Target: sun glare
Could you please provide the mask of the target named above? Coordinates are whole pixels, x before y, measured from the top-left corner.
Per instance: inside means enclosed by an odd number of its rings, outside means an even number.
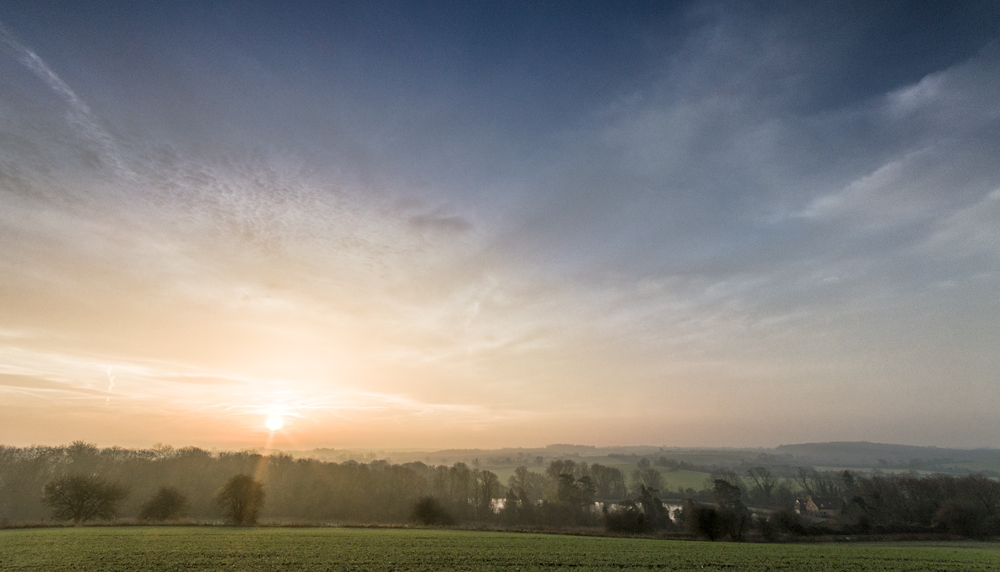
[[[284,423],[282,417],[277,415],[272,415],[267,418],[266,425],[270,431],[275,431],[282,428]]]

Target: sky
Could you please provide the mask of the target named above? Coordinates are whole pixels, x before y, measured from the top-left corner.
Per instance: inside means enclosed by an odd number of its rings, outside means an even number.
[[[996,447],[1000,438],[1000,8],[997,2],[427,2],[287,3],[217,2],[61,2],[12,0],[0,11],[0,444],[53,445],[83,440],[103,445],[279,449],[356,448],[534,447],[552,444],[767,447],[789,443],[856,440],[959,447]]]

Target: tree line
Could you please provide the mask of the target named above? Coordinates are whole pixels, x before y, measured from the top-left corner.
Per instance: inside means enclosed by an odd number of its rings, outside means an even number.
[[[799,468],[795,479],[776,479],[765,466],[748,469],[745,478],[732,471],[721,470],[712,474],[709,503],[688,498],[676,515],[689,532],[713,540],[723,538],[742,541],[750,532],[766,540],[803,536],[921,534],[945,534],[964,537],[1000,537],[1000,482],[980,474],[957,476],[950,475],[884,474],[859,475],[850,471],[822,472],[809,468]],[[823,506],[822,514],[816,502]]]
[[[115,518],[157,520],[182,515],[189,520],[212,521],[224,518],[219,505],[219,493],[234,477],[243,475],[266,490],[266,500],[259,508],[259,519],[270,522],[403,523],[421,519],[415,508],[421,500],[429,498],[441,522],[499,522],[503,519],[558,525],[562,521],[586,522],[584,506],[599,498],[621,498],[627,494],[621,470],[556,460],[543,475],[520,467],[506,484],[492,471],[475,469],[461,462],[448,466],[434,466],[416,462],[395,465],[381,459],[367,463],[297,459],[285,454],[262,455],[252,451],[212,453],[195,447],[175,448],[167,446],[150,449],[100,448],[81,441],[67,446],[21,448],[0,446],[0,523],[42,522],[50,519],[80,521]],[[97,508],[84,508],[84,499],[74,504],[65,500],[73,494],[107,500]],[[551,506],[530,519],[525,515],[547,502]],[[519,504],[526,507],[515,520],[511,514]],[[512,489],[518,494],[516,502],[506,503]],[[571,481],[559,480],[563,471],[574,475]],[[162,507],[183,507],[177,510]]]
[[[395,465],[385,461],[335,463],[280,454],[262,455],[252,451],[213,453],[193,447],[136,450],[114,447],[101,449],[82,441],[61,447],[0,447],[0,524],[61,520],[78,522],[115,519],[158,521],[182,519],[250,524],[258,521],[281,523],[420,523],[439,526],[469,522],[511,527],[602,527],[620,533],[681,533],[709,538],[741,540],[752,534],[769,540],[811,534],[881,534],[899,532],[941,532],[969,537],[1000,535],[1000,482],[980,475],[892,475],[821,472],[799,467],[792,477],[779,477],[767,467],[753,467],[739,473],[728,468],[712,471],[702,490],[666,491],[657,461],[641,458],[627,475],[617,467],[561,459],[550,462],[541,473],[519,465],[505,483],[493,472],[458,463],[437,466],[416,462]],[[826,503],[823,518],[808,512],[812,501]]]

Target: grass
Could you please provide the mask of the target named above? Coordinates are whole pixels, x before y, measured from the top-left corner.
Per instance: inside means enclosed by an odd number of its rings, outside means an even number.
[[[1000,472],[1000,459],[992,459],[994,460],[985,461],[967,462],[946,464],[941,466],[971,472],[978,472],[987,471]]]
[[[686,489],[689,488],[699,491],[706,488],[706,482],[711,474],[708,473],[685,470],[670,471],[666,468],[662,467],[654,467],[660,472],[664,483],[662,490],[676,493],[678,488]],[[626,482],[631,490],[632,485],[632,473],[638,466],[634,464],[614,464],[613,466],[621,470],[625,477]]]
[[[66,528],[0,530],[0,570],[36,571],[87,570],[123,571],[212,570],[243,571],[457,570],[478,571],[509,570],[635,570],[762,571],[769,570],[848,571],[1000,570],[1000,550],[995,543],[968,543],[952,545],[778,545],[690,542],[643,539],[409,529],[166,527],[82,527]]]
[[[668,471],[658,466],[663,478],[664,486],[664,490],[676,492],[679,487],[685,489],[690,488],[699,491],[706,488],[706,482],[709,478],[709,473],[698,472],[685,470]]]

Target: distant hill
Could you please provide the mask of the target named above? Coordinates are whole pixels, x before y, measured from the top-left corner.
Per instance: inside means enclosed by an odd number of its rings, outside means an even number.
[[[609,464],[632,464],[645,457],[659,466],[671,466],[667,461],[685,464],[685,467],[707,472],[719,468],[727,468],[742,473],[751,466],[768,466],[778,474],[793,475],[798,467],[850,468],[865,471],[873,469],[911,470],[960,474],[975,472],[1000,477],[1000,449],[970,449],[926,447],[866,442],[862,441],[789,444],[771,448],[740,449],[736,448],[688,448],[645,446],[596,447],[586,445],[558,444],[535,448],[416,450],[379,450],[315,449],[308,451],[286,451],[296,457],[310,457],[339,462],[350,460],[368,462],[378,459],[388,459],[395,463],[420,462],[432,465],[446,465],[462,462],[478,467],[496,469],[526,465],[536,470],[555,459],[571,459],[581,462]]]
[[[777,454],[793,456],[798,462],[813,465],[831,465],[848,467],[913,466],[918,469],[920,465],[933,466],[948,464],[985,462],[1000,459],[1000,449],[965,449],[913,446],[863,442],[835,442],[780,445],[774,449]]]

